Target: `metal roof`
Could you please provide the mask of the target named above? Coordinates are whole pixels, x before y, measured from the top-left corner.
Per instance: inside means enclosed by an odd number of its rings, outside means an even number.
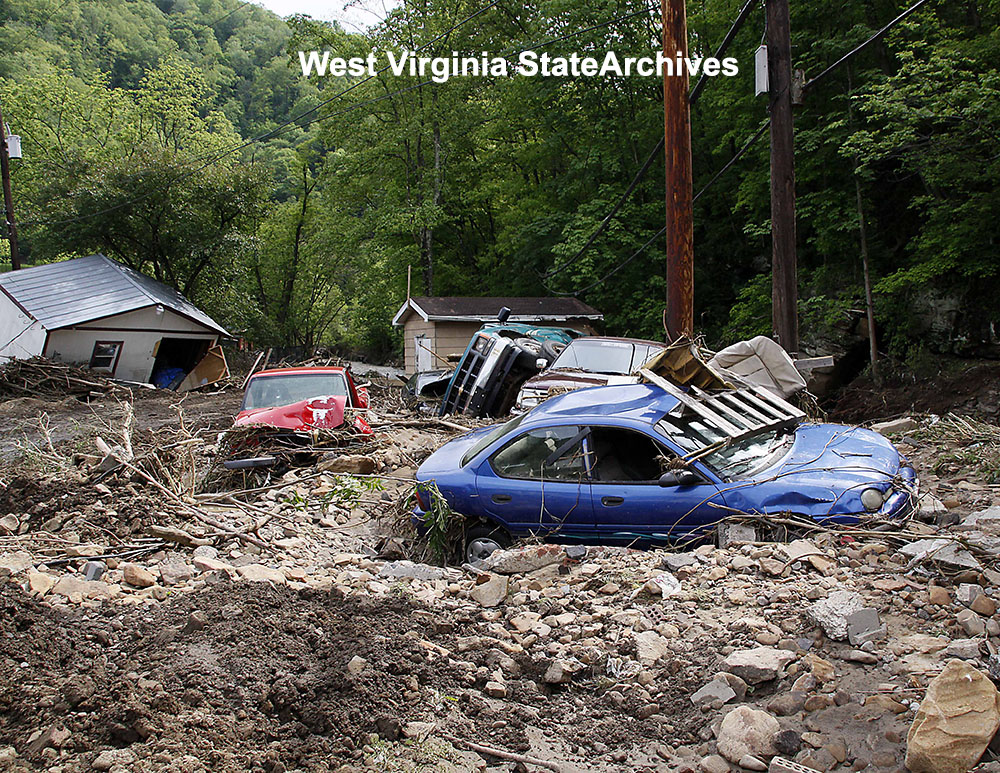
[[[391,322],[398,327],[410,310],[428,321],[493,321],[502,307],[511,309],[510,322],[529,322],[562,321],[574,319],[603,320],[603,314],[576,298],[563,297],[426,297],[416,296],[405,301]]]
[[[156,305],[161,305],[203,326],[223,335],[229,335],[222,327],[175,290],[101,254],[89,256],[7,272],[0,275],[0,289],[13,299],[19,306],[49,330],[68,327]]]

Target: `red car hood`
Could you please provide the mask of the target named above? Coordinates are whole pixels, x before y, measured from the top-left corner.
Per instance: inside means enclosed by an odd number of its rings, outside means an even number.
[[[263,425],[294,431],[307,431],[311,429],[332,429],[343,425],[347,397],[343,396],[326,396],[313,398],[278,407],[244,410],[237,415],[234,426]],[[359,416],[354,425],[363,432],[371,432],[370,428]]]

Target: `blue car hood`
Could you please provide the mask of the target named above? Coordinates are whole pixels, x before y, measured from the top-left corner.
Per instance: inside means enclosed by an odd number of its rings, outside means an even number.
[[[859,496],[865,488],[875,487],[885,491],[890,488],[893,478],[901,472],[902,461],[898,452],[888,440],[868,429],[831,424],[804,424],[797,427],[794,443],[789,453],[769,468],[755,472],[749,479],[732,484],[726,498],[739,508],[769,513],[787,510],[817,516],[837,515],[864,512]]]
[[[791,452],[771,468],[753,475],[757,481],[779,475],[789,482],[807,474],[812,484],[825,483],[828,476],[840,481],[851,479],[869,481],[886,476],[891,477],[897,473],[901,464],[898,450],[886,439],[870,429],[833,424],[802,424],[797,428]]]

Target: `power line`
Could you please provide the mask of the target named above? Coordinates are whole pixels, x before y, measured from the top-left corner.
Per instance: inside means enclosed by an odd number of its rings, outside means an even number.
[[[210,28],[214,26],[237,12],[251,3],[251,0],[247,0],[240,5],[207,25]]]
[[[658,142],[621,196],[578,252],[568,260],[540,276],[544,279],[548,279],[575,264],[581,259],[614,218],[632,193],[645,176],[655,159],[665,147],[665,135]],[[725,53],[754,7],[761,0],[747,0],[714,54],[714,59],[720,59]],[[689,104],[695,104],[707,80],[708,76],[704,72],[688,96]]]
[[[652,237],[630,256],[600,278],[583,288],[570,292],[555,291],[550,288],[546,288],[555,295],[566,296],[575,296],[585,293],[601,284],[642,255],[655,241],[666,233],[666,227],[663,227]],[[692,198],[692,204],[696,201],[743,156],[764,133],[770,125],[770,119],[767,119],[740,149]]]
[[[924,5],[929,0],[919,0],[880,29],[865,41],[850,51],[824,70],[820,74],[806,82],[802,87],[808,89],[863,50],[869,45],[882,37],[896,25]]]

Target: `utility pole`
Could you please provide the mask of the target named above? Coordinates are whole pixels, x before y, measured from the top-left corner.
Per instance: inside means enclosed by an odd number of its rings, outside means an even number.
[[[17,270],[21,268],[17,236],[17,230],[14,215],[10,176],[7,137],[2,111],[0,109],[0,175],[2,175],[2,183],[6,223],[10,246],[12,270]]]
[[[766,26],[770,113],[770,163],[772,258],[772,327],[778,343],[793,355],[798,352],[797,285],[794,148],[791,91],[792,80],[789,8],[787,0],[766,0]]]
[[[664,117],[665,135],[667,260],[666,269],[666,307],[665,323],[669,340],[693,332],[693,301],[694,285],[693,262],[692,164],[690,114],[688,97],[689,79],[685,61],[688,55],[685,0],[661,0],[664,58],[681,69],[671,74],[664,70]]]

